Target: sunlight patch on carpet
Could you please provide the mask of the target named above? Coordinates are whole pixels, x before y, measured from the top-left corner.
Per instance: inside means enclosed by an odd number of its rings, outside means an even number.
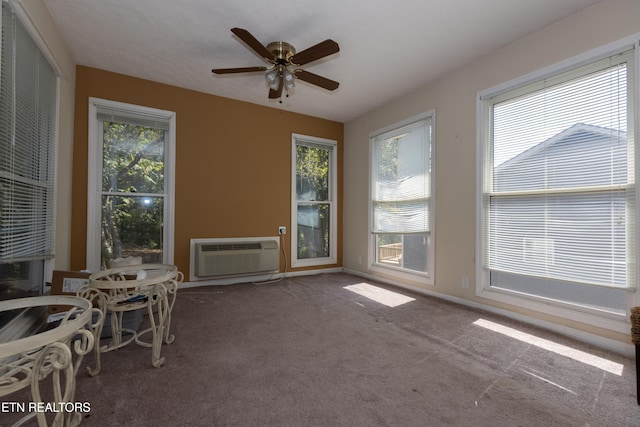
[[[473,324],[510,337],[518,340],[575,360],[611,373],[616,375],[621,376],[623,371],[623,365],[591,354],[526,333],[483,319],[478,319]]]
[[[358,283],[358,284],[346,286],[343,288],[389,307],[396,307],[415,300],[415,299],[401,294],[366,283]]]

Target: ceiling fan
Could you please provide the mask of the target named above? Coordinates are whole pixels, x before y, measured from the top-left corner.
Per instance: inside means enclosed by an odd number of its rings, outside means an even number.
[[[268,67],[262,66],[233,68],[213,69],[212,72],[216,74],[228,74],[254,72],[265,72],[265,79],[269,87],[269,99],[280,99],[284,88],[288,90],[294,87],[294,82],[296,78],[331,91],[338,88],[340,83],[296,67],[304,65],[335,53],[339,52],[339,46],[335,41],[328,39],[297,53],[293,45],[280,41],[274,41],[265,46],[260,42],[247,30],[239,28],[232,28],[231,31],[259,55],[272,65]]]

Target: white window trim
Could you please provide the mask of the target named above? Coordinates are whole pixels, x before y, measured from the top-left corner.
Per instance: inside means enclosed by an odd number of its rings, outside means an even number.
[[[639,143],[640,129],[640,53],[638,49],[640,42],[640,32],[631,36],[595,49],[479,92],[476,99],[476,163],[476,197],[476,296],[517,307],[582,323],[625,334],[629,334],[629,308],[640,305],[640,292],[631,288],[627,293],[627,315],[621,315],[567,303],[489,287],[489,273],[483,269],[484,252],[483,227],[484,222],[483,185],[484,175],[483,164],[484,138],[486,131],[484,117],[484,99],[539,80],[567,71],[612,55],[635,46],[636,50],[636,75],[631,77],[636,81],[634,138],[637,148]],[[640,164],[640,150],[635,149],[636,165]],[[640,186],[636,186],[636,199],[640,205]],[[636,209],[636,225],[640,217],[640,209]],[[636,243],[640,235],[640,227],[636,227]],[[636,266],[640,259],[640,255],[636,249]]]
[[[53,50],[45,37],[42,35],[29,12],[22,3],[22,0],[2,0],[7,2],[19,18],[22,24],[33,39],[41,52],[59,77],[65,77],[62,73],[62,68]]]
[[[367,259],[368,269],[373,272],[381,273],[392,277],[399,280],[418,280],[422,283],[433,286],[435,282],[435,194],[436,185],[435,180],[436,175],[435,171],[436,147],[435,149],[436,133],[436,111],[432,109],[374,131],[369,134],[369,159],[368,163],[369,170],[368,174],[369,178],[369,183],[373,183],[373,164],[374,152],[372,144],[373,138],[380,135],[425,119],[430,118],[432,122],[431,161],[431,189],[430,212],[429,218],[430,224],[429,242],[428,247],[428,262],[427,266],[428,272],[424,273],[418,272],[412,272],[408,270],[376,263],[375,235],[371,233],[373,226],[373,203],[372,205],[373,190],[369,184],[368,204],[369,202],[368,215],[368,227],[367,231],[369,239]]]
[[[292,133],[292,164],[291,187],[291,228],[290,226],[291,264],[292,268],[324,265],[337,264],[337,259],[337,171],[338,167],[337,160],[337,141],[328,139]],[[297,257],[297,210],[298,202],[296,198],[296,162],[297,152],[296,148],[299,141],[320,145],[324,145],[330,148],[329,171],[329,198],[330,208],[329,257],[312,258],[299,260]]]
[[[98,175],[102,169],[102,139],[100,133],[100,124],[97,119],[97,111],[99,107],[127,110],[135,114],[143,114],[167,120],[169,124],[165,149],[165,175],[163,249],[163,264],[174,264],[174,227],[175,183],[175,138],[176,116],[175,112],[102,99],[89,97],[88,164],[87,232],[86,269],[93,272],[100,270],[100,228],[101,208],[100,191],[101,179]]]

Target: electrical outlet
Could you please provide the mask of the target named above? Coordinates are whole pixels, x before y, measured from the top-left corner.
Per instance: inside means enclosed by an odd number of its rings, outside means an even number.
[[[467,276],[463,276],[461,279],[461,287],[465,289],[468,289],[469,287],[469,280]]]
[[[279,226],[278,229],[278,233],[281,235],[286,235],[286,226]]]

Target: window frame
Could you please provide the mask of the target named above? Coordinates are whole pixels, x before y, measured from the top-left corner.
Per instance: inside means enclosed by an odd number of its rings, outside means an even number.
[[[292,150],[291,199],[291,224],[290,228],[291,266],[293,268],[337,264],[337,226],[338,228],[337,207],[338,194],[337,181],[337,141],[329,139],[305,135],[296,133],[292,133]],[[298,259],[297,255],[298,215],[298,206],[296,182],[297,156],[297,146],[299,145],[322,146],[326,146],[329,152],[328,193],[328,200],[321,202],[329,204],[329,213],[330,217],[329,226],[329,256],[303,259]]]
[[[369,238],[367,262],[369,271],[390,275],[400,280],[417,280],[428,285],[435,285],[435,237],[436,231],[435,227],[436,151],[436,110],[432,109],[392,124],[372,132],[369,135],[369,189],[368,200],[369,204],[368,211],[368,232]],[[429,206],[429,227],[427,249],[427,273],[384,264],[376,262],[376,239],[377,233],[373,232],[373,220],[374,216],[373,207],[374,162],[375,158],[374,139],[379,136],[408,126],[419,121],[431,119],[431,140],[429,141],[431,154],[430,165],[431,170],[430,179],[431,188]]]
[[[175,151],[176,117],[175,112],[98,98],[89,97],[88,167],[87,230],[86,266],[89,271],[99,271],[101,262],[100,247],[101,242],[100,223],[102,215],[101,207],[102,187],[102,124],[98,119],[98,109],[103,108],[107,109],[112,108],[122,112],[134,115],[144,115],[166,121],[169,127],[166,138],[164,157],[164,191],[163,195],[164,203],[163,219],[164,223],[163,232],[163,264],[174,264],[174,238],[175,186]]]
[[[639,274],[635,277],[636,286],[627,289],[626,314],[622,315],[584,306],[496,288],[490,286],[489,270],[484,268],[487,242],[484,233],[484,226],[487,216],[488,203],[485,202],[485,181],[488,175],[485,169],[485,152],[492,149],[486,117],[486,105],[484,99],[526,86],[535,82],[550,78],[630,49],[635,47],[635,75],[628,76],[635,81],[633,115],[629,117],[629,131],[634,132],[635,150],[635,217],[636,227],[634,235],[637,247],[640,230],[638,226],[640,217],[640,204],[638,182],[639,170],[639,123],[640,84],[639,73],[640,57],[638,49],[640,41],[640,33],[600,47],[479,92],[476,98],[477,182],[476,197],[476,279],[475,290],[476,296],[549,315],[567,319],[621,333],[628,333],[628,319],[630,308],[640,304],[640,296],[637,290]],[[635,264],[639,265],[640,254],[636,247],[635,254]]]

